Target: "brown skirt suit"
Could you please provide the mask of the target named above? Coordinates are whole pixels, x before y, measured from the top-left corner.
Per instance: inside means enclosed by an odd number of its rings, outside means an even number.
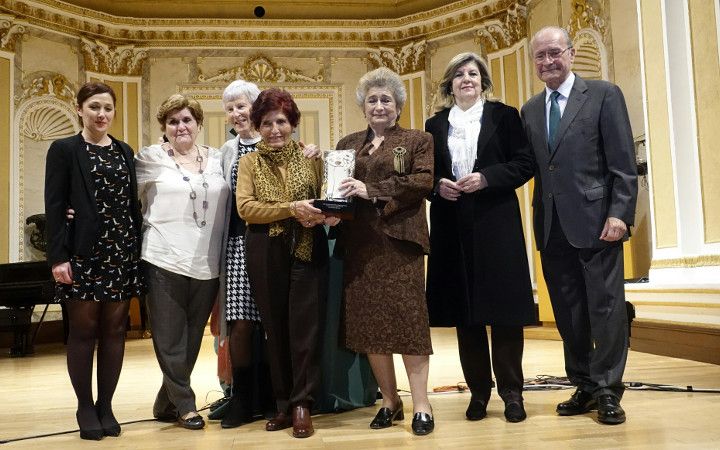
[[[369,129],[346,136],[337,145],[337,149],[356,149],[355,178],[365,183],[370,201],[355,197],[356,210],[354,219],[342,222],[338,246],[344,250],[344,298],[341,333],[341,340],[347,348],[361,353],[384,354],[394,353],[418,355],[432,354],[428,315],[424,289],[424,256],[429,250],[428,229],[426,219],[425,198],[432,188],[433,172],[433,145],[431,136],[427,133],[395,126],[386,133],[384,142],[370,155],[372,133]],[[403,158],[402,172],[397,171],[399,161],[395,158]]]

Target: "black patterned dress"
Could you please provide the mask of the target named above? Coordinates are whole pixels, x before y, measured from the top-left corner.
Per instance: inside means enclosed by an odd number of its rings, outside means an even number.
[[[250,286],[246,265],[244,226],[244,222],[239,216],[233,200],[230,229],[226,251],[226,321],[243,320],[248,320],[259,322],[261,318],[255,302],[251,295]],[[235,198],[237,182],[238,160],[244,155],[256,150],[255,144],[244,144],[239,140],[238,155],[231,169],[231,180],[232,198]]]
[[[96,191],[95,195],[99,221],[99,236],[93,250],[93,255],[84,257],[73,255],[70,259],[73,281],[72,285],[56,283],[56,301],[75,300],[110,302],[124,301],[141,294],[142,289],[139,265],[138,236],[131,215],[131,194],[129,170],[122,154],[122,150],[114,145],[102,146],[86,144],[93,179]]]

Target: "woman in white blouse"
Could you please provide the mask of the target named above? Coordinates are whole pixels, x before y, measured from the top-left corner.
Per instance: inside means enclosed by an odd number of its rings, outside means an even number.
[[[143,148],[136,156],[138,188],[143,214],[143,232],[142,257],[148,289],[147,299],[155,351],[164,378],[155,401],[153,414],[158,420],[177,421],[180,426],[190,429],[202,429],[206,423],[197,412],[194,393],[190,385],[190,377],[199,352],[203,333],[218,292],[220,264],[229,190],[222,171],[222,155],[219,150],[195,143],[203,122],[203,111],[198,101],[180,94],[171,95],[160,107],[156,117],[168,142]]]
[[[521,216],[515,191],[533,176],[534,162],[517,109],[499,102],[486,100],[486,94],[493,86],[486,63],[475,53],[461,53],[449,62],[440,86],[440,94],[445,106],[426,122],[425,129],[433,135],[435,156],[434,187],[430,210],[430,249],[426,293],[431,326],[456,327],[461,364],[472,395],[466,414],[467,420],[479,420],[485,417],[492,386],[492,371],[496,375],[498,393],[505,403],[504,416],[508,422],[519,422],[526,418],[522,397],[523,381],[522,363],[523,343],[523,326],[536,322]],[[491,356],[486,329],[489,324],[491,328]]]

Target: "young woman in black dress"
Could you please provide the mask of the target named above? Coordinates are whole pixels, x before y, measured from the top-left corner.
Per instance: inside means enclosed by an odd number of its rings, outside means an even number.
[[[141,293],[139,259],[141,222],[132,150],[127,144],[110,136],[108,131],[115,115],[115,94],[109,86],[98,82],[90,82],[81,87],[77,95],[77,109],[83,128],[80,134],[52,142],[46,158],[45,198],[48,238],[47,256],[56,284],[56,301],[65,303],[69,319],[67,354],[68,371],[78,400],[77,417],[81,438],[95,440],[108,436],[119,436],[121,429],[112,411],[112,400],[119,378],[124,354],[126,323],[130,299]],[[98,346],[97,357],[97,402],[93,402],[92,385],[93,359],[96,342]],[[67,209],[75,210],[73,221],[66,220]]]

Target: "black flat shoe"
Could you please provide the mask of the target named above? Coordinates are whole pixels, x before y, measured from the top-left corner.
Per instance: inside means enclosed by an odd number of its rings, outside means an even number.
[[[94,429],[90,429],[84,428],[80,425],[79,412],[76,412],[76,419],[78,423],[79,428],[79,432],[81,439],[88,440],[95,440],[100,441],[104,436],[102,428]]]
[[[414,414],[412,422],[412,430],[415,435],[426,435],[431,433],[434,429],[434,420],[433,416],[427,413],[423,412],[419,412]]]
[[[177,422],[181,427],[192,430],[199,430],[205,427],[205,422],[202,416],[198,415],[185,419],[181,418],[183,417],[178,417]]]
[[[577,389],[572,395],[570,399],[564,402],[558,403],[556,410],[559,415],[564,416],[569,416],[583,414],[597,408],[597,403],[590,393]]]
[[[522,401],[516,401],[514,400],[506,402],[505,406],[504,415],[507,421],[513,423],[524,421],[527,417]]]
[[[400,420],[404,420],[403,404],[401,399],[396,406],[396,410],[391,410],[390,408],[384,407],[380,409],[373,420],[371,421],[370,426],[371,429],[378,429],[387,428],[391,426],[393,421]]]
[[[485,401],[481,400],[477,400],[471,399],[465,414],[467,419],[471,421],[475,421],[480,420],[486,417],[487,413],[486,409],[487,405]]]
[[[604,395],[600,395],[597,400],[598,416],[599,422],[606,424],[611,424],[611,425],[624,423],[626,419],[624,410],[619,403],[619,399],[609,394]]]

